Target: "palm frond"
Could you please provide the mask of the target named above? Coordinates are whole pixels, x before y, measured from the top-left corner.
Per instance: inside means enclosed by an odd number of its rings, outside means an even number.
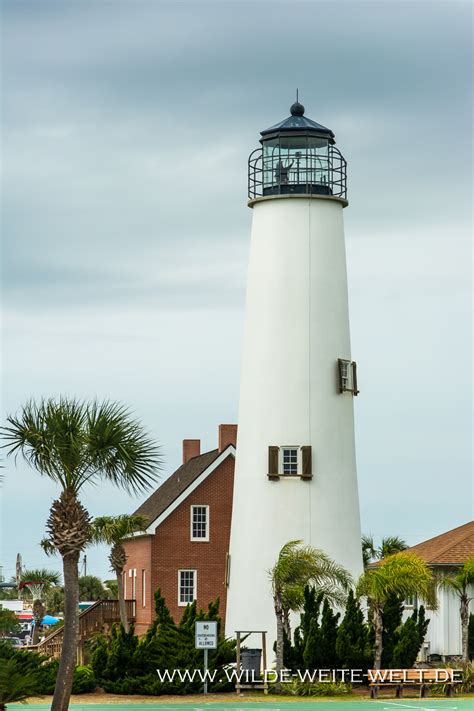
[[[110,401],[89,403],[72,398],[61,397],[57,399],[43,399],[37,402],[29,400],[17,416],[8,415],[7,426],[0,429],[7,455],[16,458],[21,455],[30,466],[59,484],[63,490],[68,490],[75,494],[87,482],[96,483],[105,479],[133,494],[146,489],[156,480],[162,464],[160,449],[124,406]]]

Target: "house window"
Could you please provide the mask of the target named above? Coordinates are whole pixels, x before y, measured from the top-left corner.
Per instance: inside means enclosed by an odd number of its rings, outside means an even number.
[[[197,574],[196,570],[178,570],[178,606],[185,606],[196,599],[196,592]]]
[[[340,393],[349,392],[357,396],[359,392],[357,385],[357,364],[352,361],[344,359],[338,359],[339,390]]]
[[[417,596],[413,595],[412,596],[408,596],[404,601],[404,607],[407,608],[416,608],[417,606]]]
[[[283,475],[295,476],[299,474],[299,447],[282,447],[281,450],[281,465],[280,470]]]
[[[209,541],[209,505],[191,505],[191,541]]]
[[[146,570],[142,568],[142,607],[146,607]]]

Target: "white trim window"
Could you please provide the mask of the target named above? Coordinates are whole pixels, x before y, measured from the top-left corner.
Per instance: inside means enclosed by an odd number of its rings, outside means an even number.
[[[141,574],[142,594],[142,607],[146,607],[146,570],[142,568]]]
[[[357,385],[357,364],[353,361],[339,358],[338,361],[339,389],[340,393],[348,392],[358,396],[359,391]]]
[[[301,473],[300,454],[300,447],[294,446],[285,446],[280,448],[280,457],[279,470],[283,476],[297,476]]]
[[[191,541],[209,542],[209,505],[191,505],[190,531]]]
[[[185,606],[193,602],[197,596],[197,570],[178,570],[178,606]]]

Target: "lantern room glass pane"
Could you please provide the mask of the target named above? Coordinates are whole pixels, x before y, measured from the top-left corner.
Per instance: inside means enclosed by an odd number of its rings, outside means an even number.
[[[263,142],[263,194],[316,193],[331,194],[330,185],[330,162],[329,143],[327,139],[318,137],[303,135],[295,136],[281,136]]]

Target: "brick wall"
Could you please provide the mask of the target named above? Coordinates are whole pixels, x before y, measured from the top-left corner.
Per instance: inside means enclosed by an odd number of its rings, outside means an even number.
[[[230,455],[160,524],[153,536],[135,539],[126,543],[127,563],[125,571],[127,578],[127,599],[132,598],[129,574],[129,569],[136,569],[137,619],[137,634],[143,634],[153,618],[153,594],[160,587],[174,620],[179,621],[185,608],[178,605],[178,570],[183,569],[197,570],[197,607],[206,609],[209,602],[220,596],[220,616],[225,620],[227,589],[225,585],[226,561],[229,546],[233,491],[234,457]],[[209,541],[191,541],[190,522],[192,505],[209,505]],[[141,570],[146,569],[147,584],[150,588],[150,594],[146,593],[144,609],[141,600]]]
[[[135,596],[136,603],[135,608],[136,621],[135,626],[135,630],[138,635],[144,634],[150,625],[153,619],[153,607],[151,573],[151,566],[152,536],[142,536],[126,542],[125,547],[127,558],[127,564],[124,570],[124,575],[125,595],[126,599],[133,599],[132,579],[129,574],[130,570],[136,571],[135,580],[135,585],[136,589]],[[143,579],[146,584],[143,589]],[[142,571],[146,571],[144,577]]]

